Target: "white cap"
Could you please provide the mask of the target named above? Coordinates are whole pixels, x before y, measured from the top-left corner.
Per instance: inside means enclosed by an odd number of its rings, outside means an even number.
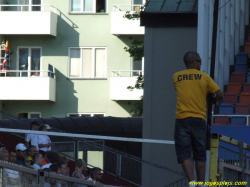
[[[24,151],[27,150],[26,146],[22,143],[20,143],[16,145],[16,150],[15,148],[16,152],[18,150]]]
[[[47,124],[44,125],[47,127],[47,130],[53,129]]]

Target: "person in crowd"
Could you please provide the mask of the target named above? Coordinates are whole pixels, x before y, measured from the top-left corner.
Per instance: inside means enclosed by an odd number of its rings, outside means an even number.
[[[0,143],[0,150],[6,150],[6,146],[4,144]]]
[[[3,168],[3,174],[2,172],[3,177],[2,184],[7,187],[12,187],[17,186],[20,182],[20,177],[19,172],[11,169]],[[0,160],[7,161],[14,163],[16,159],[16,157],[15,152],[10,152],[10,153],[6,150],[0,150]],[[15,155],[15,158],[14,156],[10,157],[12,155],[10,154]],[[9,158],[14,158],[10,160]]]
[[[94,183],[94,186],[96,182],[100,182],[102,180],[103,176],[103,174],[100,168],[96,167],[95,167],[91,169],[90,170],[90,177],[86,180],[91,181]]]
[[[55,164],[51,164],[49,168],[53,170],[54,172],[58,174],[62,174],[62,168],[61,164],[57,163],[53,163]]]
[[[8,162],[9,160],[9,152],[6,150],[0,150],[0,160]]]
[[[15,151],[10,151],[9,154],[9,162],[12,163],[16,163],[16,161],[17,155]]]
[[[44,187],[57,187],[57,183],[56,179],[54,179],[50,177],[45,177],[45,180]],[[52,169],[48,168],[44,168],[42,171],[46,172],[55,173]]]
[[[83,173],[83,172],[87,170],[87,167],[83,159],[77,159],[75,162],[75,166],[76,166],[75,170],[72,174],[72,178],[73,177],[85,180],[86,178]],[[86,185],[78,184],[78,187],[87,187]]]
[[[49,137],[50,136],[44,135],[39,135],[38,137],[38,141],[39,151],[43,156],[44,157],[45,157],[45,153],[46,151],[50,151],[51,150],[51,146],[55,145],[53,144],[55,143],[52,143]],[[47,131],[51,129],[52,128],[48,125],[46,124],[39,127],[40,132],[41,131],[44,131],[49,132]]]
[[[34,164],[33,159],[33,155],[38,152],[36,146],[32,145],[28,148],[28,155],[26,159],[27,160],[31,161],[30,162],[30,167],[33,168],[33,162]]]
[[[83,159],[77,159],[75,162],[75,166],[76,166],[75,170],[72,174],[72,177],[78,178],[85,179],[85,177],[83,173],[83,172],[87,170],[87,167]]]
[[[202,63],[200,56],[197,52],[189,51],[184,55],[183,59],[187,69],[178,72],[173,75],[174,88],[176,89],[177,97],[175,131],[174,137],[175,139],[175,146],[177,158],[178,163],[182,165],[184,171],[189,182],[195,182],[194,177],[194,167],[191,154],[193,156],[193,160],[195,161],[195,165],[197,176],[199,182],[204,182],[205,178],[206,150],[206,121],[207,101],[208,93],[215,94],[214,103],[223,98],[223,94],[218,86],[210,76],[200,70]],[[190,185],[188,186],[192,187],[195,185]]]
[[[52,165],[54,163],[58,163],[59,161],[60,156],[59,155],[57,152],[53,151],[48,151],[45,153],[45,157],[44,158],[48,164],[42,166],[42,169],[47,168],[51,167],[49,166]]]
[[[16,160],[16,164],[21,165],[25,167],[27,167],[26,163],[25,162],[26,156],[26,152],[27,148],[26,147],[23,143],[20,143],[16,145],[16,150],[15,148],[17,156]]]
[[[26,134],[25,137],[25,144],[28,149],[30,145],[36,146],[37,150],[39,149],[38,144],[38,135],[36,134]],[[30,129],[36,131],[37,131],[40,125],[40,124],[35,121],[32,121],[30,125]]]
[[[62,175],[69,176],[69,171],[68,164],[69,160],[65,157],[60,157],[60,159],[59,163],[61,163],[62,169]]]
[[[38,153],[34,153],[33,157],[34,165],[33,163],[33,168],[37,170],[40,169],[41,169],[42,161],[43,163],[43,158],[42,154]]]

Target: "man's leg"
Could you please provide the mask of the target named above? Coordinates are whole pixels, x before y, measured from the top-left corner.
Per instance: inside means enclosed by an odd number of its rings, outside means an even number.
[[[206,162],[196,161],[195,164],[197,177],[198,179],[198,181],[203,182],[205,181],[205,166]]]
[[[193,163],[191,159],[188,159],[182,162],[182,166],[186,176],[187,177],[189,182],[194,180],[194,168]]]

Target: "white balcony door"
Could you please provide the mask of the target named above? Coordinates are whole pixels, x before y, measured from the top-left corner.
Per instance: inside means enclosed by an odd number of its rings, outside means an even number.
[[[25,70],[25,72],[22,72],[20,76],[39,76],[40,74],[40,69],[41,63],[40,65],[41,57],[41,48],[33,48],[26,47],[22,48],[19,48],[18,51],[19,58],[18,64],[19,70]],[[26,72],[31,70],[38,70],[36,71],[30,72]]]
[[[138,5],[143,5],[145,2],[145,0],[132,0],[132,11],[140,11],[140,6]]]
[[[141,71],[143,71],[144,67],[144,57],[142,60],[138,61],[135,61],[132,57],[132,63],[131,68],[133,71],[137,71],[136,72],[132,72],[132,76],[139,76]]]

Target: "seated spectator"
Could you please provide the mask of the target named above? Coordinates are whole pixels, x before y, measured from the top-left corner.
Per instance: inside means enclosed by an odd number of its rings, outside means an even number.
[[[36,146],[31,145],[28,149],[28,157],[25,159],[30,161],[30,167],[33,168],[33,162],[34,164],[33,159],[33,155],[38,152]]]
[[[62,171],[61,164],[55,163],[51,165],[50,166],[49,168],[54,171],[54,172],[58,174],[62,174]]]
[[[3,174],[2,172],[3,177],[3,181],[2,182],[3,186],[11,187],[13,186],[17,186],[20,182],[20,176],[18,171],[13,170],[5,168],[3,168]],[[15,163],[16,159],[16,153],[12,151],[10,153],[6,150],[0,150],[0,160],[7,161],[12,162],[10,163]],[[15,156],[12,156],[13,155]],[[11,158],[13,159],[10,159]]]
[[[25,163],[28,168],[31,168],[31,161],[26,159],[25,158]]]
[[[90,177],[86,180],[91,181],[93,181],[94,185],[96,182],[100,182],[102,180],[103,174],[101,171],[101,169],[97,167],[95,167],[91,169],[90,172]]]
[[[72,173],[72,177],[85,179],[85,177],[83,173],[83,171],[86,171],[87,169],[87,167],[83,159],[77,159],[75,162],[76,167],[74,172]]]
[[[33,156],[33,162],[34,160],[33,168],[37,170],[40,169],[41,169],[42,161],[43,163],[43,158],[42,154],[39,153],[35,153]]]
[[[60,158],[58,153],[54,151],[48,151],[45,153],[45,157],[44,158],[48,164],[44,165],[43,165],[41,169],[48,168],[54,163],[58,163],[59,162],[59,158]]]
[[[17,155],[15,151],[10,151],[9,154],[9,162],[12,163],[16,163],[16,161]]]
[[[27,167],[26,162],[25,164],[26,152],[27,148],[26,147],[23,143],[20,143],[16,145],[16,154],[17,152],[16,164],[21,165],[25,167]]]
[[[60,159],[59,163],[61,163],[62,171],[62,175],[69,176],[68,160],[66,157],[65,157],[60,157]]]
[[[44,157],[45,157],[45,153],[46,151],[50,151],[51,150],[51,146],[55,145],[53,144],[55,143],[52,143],[49,137],[50,136],[44,135],[39,135],[38,137],[38,141],[39,151],[43,156]],[[49,125],[45,124],[46,125],[43,125],[39,127],[39,131],[46,131],[46,132],[51,129]]]
[[[56,187],[57,185],[56,179],[51,178],[49,177],[45,177],[45,180],[44,187]],[[56,173],[54,171],[49,168],[44,168],[43,171],[45,172]]]
[[[73,177],[85,180],[86,179],[83,173],[83,171],[86,171],[87,169],[87,167],[83,159],[77,159],[75,162],[76,168],[74,172],[72,173],[72,177]],[[87,187],[87,186],[82,184],[78,184],[78,187]]]
[[[6,150],[0,150],[0,160],[8,162],[9,160],[9,152]]]
[[[6,148],[4,144],[0,143],[0,150],[6,150]]]

